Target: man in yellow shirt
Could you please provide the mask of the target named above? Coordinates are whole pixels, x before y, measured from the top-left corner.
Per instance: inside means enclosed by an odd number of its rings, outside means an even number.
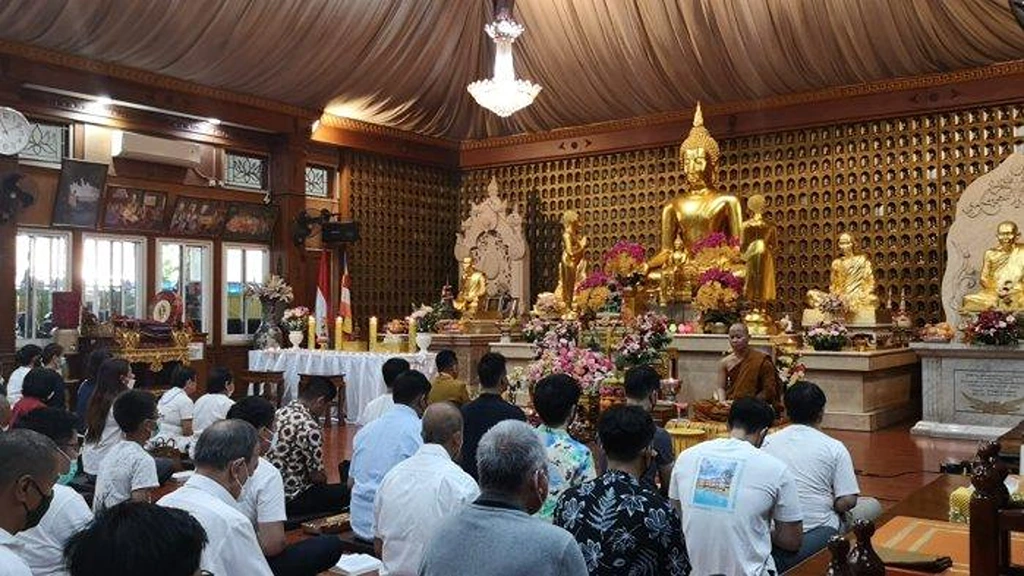
[[[429,399],[430,404],[444,401],[448,401],[460,406],[470,401],[466,383],[458,379],[459,365],[456,355],[452,350],[445,349],[438,352],[435,359],[438,375],[432,384]]]

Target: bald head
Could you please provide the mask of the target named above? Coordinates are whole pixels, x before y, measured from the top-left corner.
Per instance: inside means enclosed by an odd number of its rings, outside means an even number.
[[[448,445],[456,434],[461,434],[463,427],[463,421],[460,409],[450,402],[438,402],[427,407],[422,419],[422,434],[424,442],[428,444]]]

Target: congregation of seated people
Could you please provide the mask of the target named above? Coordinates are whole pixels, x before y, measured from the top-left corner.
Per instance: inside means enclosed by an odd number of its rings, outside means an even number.
[[[780,574],[825,547],[829,537],[846,532],[854,519],[878,517],[878,501],[861,497],[849,451],[819,429],[827,400],[817,385],[804,381],[787,388],[783,398],[789,425],[769,435],[778,418],[774,406],[755,395],[734,398],[727,410],[728,437],[706,441],[674,455],[669,435],[652,418],[661,384],[657,371],[642,365],[626,372],[624,404],[601,411],[593,444],[579,441],[571,434],[582,389],[570,374],[551,374],[537,382],[530,394],[538,425],[529,426],[525,410],[507,400],[508,368],[502,354],[486,353],[475,366],[479,395],[460,376],[459,362],[449,350],[436,355],[437,378],[432,382],[400,357],[387,360],[380,375],[386,391],[355,416],[351,466],[339,465],[337,483],[329,482],[328,463],[343,459],[326,451],[323,421],[339,391],[327,378],[313,377],[300,388],[295,400],[279,408],[259,395],[232,399],[235,388],[230,370],[213,368],[198,399],[196,370],[176,368],[161,396],[136,388],[130,365],[103,352],[92,354],[72,412],[54,403],[52,396],[65,394],[59,371],[41,366],[42,350],[26,347],[19,351],[17,399],[11,412],[0,416],[0,576],[40,574],[95,575],[315,575],[329,571],[347,551],[369,552],[381,560],[380,575]],[[307,536],[293,530],[301,519],[322,518],[348,510],[350,534]],[[728,502],[715,499],[704,487],[727,478]],[[193,469],[183,483],[168,481],[172,470]],[[170,447],[180,455],[173,461],[152,452]]]

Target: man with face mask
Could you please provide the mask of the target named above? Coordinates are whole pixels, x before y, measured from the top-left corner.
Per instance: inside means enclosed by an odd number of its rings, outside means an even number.
[[[451,402],[439,402],[430,405],[423,414],[422,425],[423,444],[415,454],[398,464],[385,475],[374,501],[375,525],[375,551],[385,564],[380,574],[390,576],[416,576],[425,545],[443,520],[477,498],[480,492],[476,482],[454,462],[459,458],[463,440],[463,422],[460,409]]]
[[[202,555],[201,568],[217,575],[244,574],[248,576],[269,576],[273,574],[262,552],[254,529],[249,519],[236,508],[246,484],[253,475],[259,460],[259,436],[252,424],[239,420],[225,420],[208,427],[198,439],[195,452],[196,473],[178,490],[162,498],[158,505],[185,510],[198,520],[206,531],[209,542]]]
[[[580,547],[567,531],[531,516],[539,511],[548,493],[547,454],[536,433],[528,424],[513,420],[505,420],[493,426],[482,438],[477,449],[477,461],[481,494],[480,498],[443,522],[427,544],[418,576],[446,576],[471,572],[476,576],[586,576],[588,572]]]
[[[779,459],[759,449],[774,418],[774,410],[758,397],[739,398],[732,403],[728,418],[729,437],[704,442],[681,452],[672,472],[669,496],[681,517],[683,533],[694,574],[721,574],[755,576],[766,576],[779,573],[772,558],[772,547],[793,552],[800,549],[802,538],[802,510],[796,481],[787,466]]]
[[[534,388],[534,406],[542,421],[536,430],[548,454],[549,495],[539,513],[540,518],[550,521],[559,496],[567,489],[578,486],[597,477],[594,461],[589,448],[569,435],[568,428],[575,416],[576,406],[581,393],[579,384],[568,374],[552,374],[541,379]]]
[[[32,576],[31,570],[17,554],[15,534],[33,528],[38,525],[46,513],[54,497],[53,487],[59,472],[58,458],[55,445],[49,438],[29,430],[14,430],[0,435],[0,576]]]
[[[130,390],[117,397],[112,409],[114,418],[122,432],[124,438],[113,446],[101,465],[97,478],[92,510],[97,513],[128,500],[150,502],[150,490],[159,486],[156,461],[143,447],[156,434],[159,416],[156,399],[151,393],[139,390]]]

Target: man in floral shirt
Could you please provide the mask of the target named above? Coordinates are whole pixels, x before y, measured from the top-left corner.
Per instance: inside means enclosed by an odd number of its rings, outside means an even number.
[[[580,386],[570,375],[556,374],[541,379],[534,389],[534,406],[543,423],[536,428],[547,453],[549,480],[549,493],[538,515],[542,519],[550,521],[558,498],[567,488],[579,486],[584,482],[595,478],[596,472],[591,452],[586,446],[571,437],[566,429],[574,418],[576,405],[581,393]]]
[[[554,511],[554,524],[571,532],[580,546],[590,575],[684,576],[690,573],[690,565],[682,536],[680,520],[667,499],[651,487],[638,481],[654,459],[650,447],[656,428],[649,414],[638,406],[620,406],[603,413],[598,425],[599,438],[608,458],[608,470],[600,477],[564,492]]]

